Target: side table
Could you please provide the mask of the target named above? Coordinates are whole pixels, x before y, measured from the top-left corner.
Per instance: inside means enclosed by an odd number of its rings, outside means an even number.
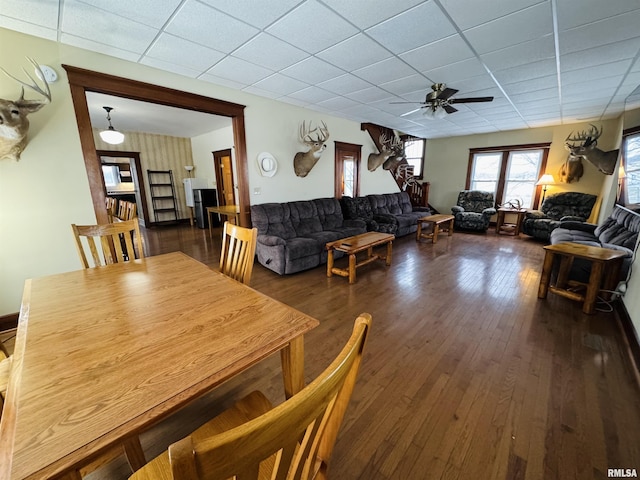
[[[527,210],[525,209],[518,209],[503,207],[497,209],[496,232],[498,234],[506,234],[516,236],[520,234],[521,225]],[[515,223],[505,223],[505,215],[516,215]]]
[[[545,299],[548,291],[576,301],[583,301],[583,312],[589,314],[594,312],[596,298],[602,285],[605,290],[614,290],[619,276],[620,268],[626,253],[621,251],[569,242],[544,246],[545,255],[538,293],[538,299]],[[587,284],[569,280],[568,277],[574,258],[581,258],[591,262],[591,271],[589,280]],[[556,256],[560,256],[560,265],[555,285],[549,285],[554,262]],[[582,294],[568,287],[586,287],[586,293]]]
[[[438,235],[441,230],[446,231],[449,237],[453,235],[455,217],[453,215],[443,214],[436,214],[423,217],[417,220],[417,225],[416,240],[418,241],[422,238],[431,239],[433,244],[437,243]],[[423,223],[431,224],[431,233],[423,233]]]

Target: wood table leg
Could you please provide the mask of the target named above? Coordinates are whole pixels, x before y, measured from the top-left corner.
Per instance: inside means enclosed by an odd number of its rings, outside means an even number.
[[[286,347],[281,350],[281,360],[285,395],[287,399],[290,398],[304,388],[304,337],[301,335],[292,340]]]
[[[419,241],[421,237],[422,231],[422,221],[418,221],[417,224],[417,230],[416,237],[416,241]]]
[[[597,261],[593,261],[591,267],[591,271],[587,288],[587,290],[583,306],[583,312],[587,314],[592,314],[594,310],[597,297],[600,287],[602,278],[603,266],[603,262]]]
[[[138,470],[144,466],[147,462],[138,436],[131,438],[124,441],[123,444],[124,451],[128,462],[131,468],[134,472]]]
[[[392,258],[392,241],[389,241],[387,244],[386,264],[388,266],[392,265],[391,264]]]
[[[332,277],[333,272],[332,271],[334,264],[334,252],[333,248],[329,248],[328,250],[327,259],[327,277]]]
[[[437,241],[439,230],[439,225],[438,223],[434,223],[433,226],[432,243],[436,245]]]
[[[453,236],[454,224],[454,219],[451,219],[449,222],[448,232],[448,236]]]
[[[80,472],[76,470],[64,474],[61,478],[60,476],[61,480],[82,480],[82,476]]]
[[[356,279],[356,255],[354,254],[350,254],[349,257],[349,283],[351,284],[355,283]],[[369,249],[369,254],[371,254],[371,249]]]
[[[212,212],[208,211],[207,211],[209,227],[209,235],[211,239],[213,238],[212,231]]]
[[[548,290],[554,258],[554,253],[550,251],[546,250],[543,265],[539,286],[538,294],[538,298],[542,299],[546,298]]]

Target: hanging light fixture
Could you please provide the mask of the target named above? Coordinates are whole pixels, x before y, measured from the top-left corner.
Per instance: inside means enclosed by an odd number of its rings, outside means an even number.
[[[115,145],[123,143],[124,139],[124,134],[118,131],[112,126],[111,121],[110,113],[113,109],[112,107],[104,106],[103,105],[103,109],[107,112],[107,119],[109,125],[107,129],[100,132],[100,136],[103,141],[107,143]]]
[[[446,112],[441,105],[437,104],[432,104],[423,109],[423,115],[428,119],[441,119],[446,116]]]

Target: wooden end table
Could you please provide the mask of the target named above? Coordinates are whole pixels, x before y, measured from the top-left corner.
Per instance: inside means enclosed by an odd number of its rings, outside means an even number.
[[[545,255],[539,287],[538,298],[545,299],[548,291],[576,301],[583,301],[583,313],[591,314],[594,312],[596,299],[604,278],[603,289],[608,290],[614,290],[618,281],[621,264],[626,253],[621,251],[599,247],[590,246],[569,242],[544,246]],[[591,271],[589,280],[587,284],[575,281],[569,280],[568,277],[574,258],[581,258],[591,262]],[[556,255],[560,257],[560,265],[555,285],[549,285],[553,266]],[[569,287],[586,287],[585,295]]]
[[[505,208],[498,208],[497,212],[496,229],[496,234],[504,234],[516,236],[519,236],[522,222],[527,211],[526,209]],[[505,215],[515,215],[516,217],[515,223],[505,223]]]
[[[433,244],[437,243],[438,234],[440,230],[448,232],[448,236],[452,236],[454,227],[454,215],[444,214],[437,214],[423,217],[417,220],[417,226],[416,241],[418,241],[422,238],[431,239]],[[431,224],[431,233],[423,233],[423,223]]]
[[[391,266],[392,252],[392,243],[395,238],[395,235],[376,232],[368,232],[362,234],[327,243],[325,247],[328,251],[327,266],[327,276],[330,277],[335,274],[349,278],[349,284],[355,283],[356,279],[356,270],[357,268],[377,260],[385,260],[387,266]],[[347,269],[343,269],[334,267],[334,251],[338,250],[345,253],[349,256],[349,263]],[[387,251],[385,256],[373,253],[373,247],[387,244]],[[367,252],[367,258],[359,263],[356,262],[356,254],[366,250]]]

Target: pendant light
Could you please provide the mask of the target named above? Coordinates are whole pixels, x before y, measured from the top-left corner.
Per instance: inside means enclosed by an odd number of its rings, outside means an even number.
[[[108,123],[109,124],[108,129],[104,130],[100,132],[100,136],[103,141],[110,144],[115,145],[123,143],[124,139],[124,134],[114,129],[111,123],[110,111],[114,110],[112,107],[104,106],[103,105],[103,109],[106,110]]]

